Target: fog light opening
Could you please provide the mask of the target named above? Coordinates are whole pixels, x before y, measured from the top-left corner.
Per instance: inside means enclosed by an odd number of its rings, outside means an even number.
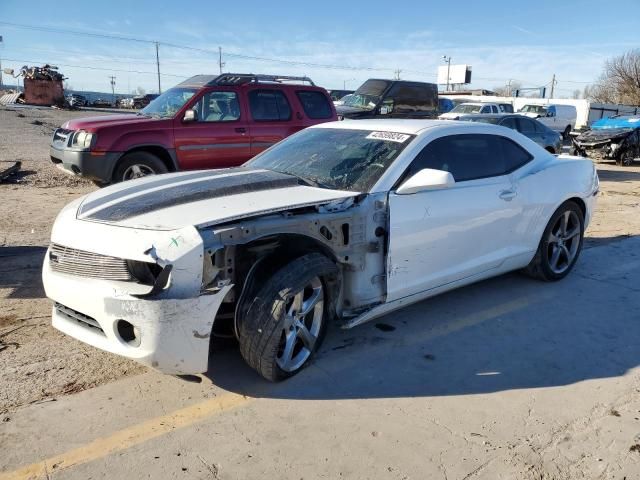
[[[140,346],[140,333],[138,329],[133,325],[129,322],[125,320],[118,320],[116,324],[117,332],[121,339],[126,343],[132,346],[136,347]]]

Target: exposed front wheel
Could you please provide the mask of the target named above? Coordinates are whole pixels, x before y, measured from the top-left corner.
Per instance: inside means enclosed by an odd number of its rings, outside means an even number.
[[[630,166],[632,165],[634,160],[632,152],[630,149],[628,149],[622,153],[616,160],[616,164],[619,166]]]
[[[133,152],[126,155],[121,159],[116,168],[113,177],[113,183],[117,183],[156,174],[166,173],[168,170],[165,164],[157,157],[150,153],[141,151],[139,152]]]
[[[553,281],[562,279],[570,272],[578,258],[583,244],[584,226],[584,215],[576,203],[572,201],[568,201],[559,207],[551,218],[544,232],[537,251],[530,264],[526,267],[525,272],[531,276],[546,281]]]
[[[314,253],[297,258],[273,274],[256,293],[244,299],[244,305],[239,305],[238,334],[241,353],[247,363],[269,381],[278,381],[294,375],[307,365],[322,342],[327,324],[333,315],[327,283],[329,278],[337,273],[336,265],[323,255]]]

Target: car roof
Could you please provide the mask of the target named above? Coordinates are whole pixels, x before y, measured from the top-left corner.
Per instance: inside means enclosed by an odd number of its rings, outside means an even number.
[[[428,129],[435,128],[461,127],[466,128],[477,128],[479,125],[471,122],[454,122],[447,120],[430,120],[408,119],[361,119],[356,120],[348,120],[329,122],[312,126],[307,128],[322,128],[377,131],[390,132],[417,135]],[[481,124],[482,128],[487,127],[491,127],[491,125]]]

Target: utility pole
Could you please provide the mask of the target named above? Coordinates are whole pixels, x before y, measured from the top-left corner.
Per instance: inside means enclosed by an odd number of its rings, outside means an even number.
[[[551,87],[550,98],[553,98],[554,96],[554,88],[556,83],[555,74],[554,72],[551,83]]]
[[[446,62],[447,62],[447,80],[445,93],[449,91],[450,83],[450,71],[451,57],[449,56],[443,55],[442,59]]]
[[[0,57],[0,87],[4,86],[3,85],[3,76],[2,78],[3,73],[1,59]],[[3,45],[1,45],[3,42],[3,38],[1,34],[0,37],[0,47]]]
[[[116,105],[115,96],[115,87],[116,81],[115,83],[116,77],[114,76],[109,76],[111,86],[112,90],[112,102],[114,106]]]
[[[223,67],[225,66],[225,62],[222,61],[222,49],[219,45],[218,49],[219,51],[219,62],[218,60],[219,66],[219,73],[222,74],[223,72]]]
[[[161,85],[160,72],[159,51],[159,42],[155,41],[156,55],[157,70],[158,90],[158,94],[161,94]]]
[[[394,71],[395,79],[396,80],[400,80],[400,74],[402,70],[398,69]]]

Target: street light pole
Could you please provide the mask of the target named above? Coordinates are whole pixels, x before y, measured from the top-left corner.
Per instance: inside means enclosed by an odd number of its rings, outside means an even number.
[[[448,58],[446,55],[442,55],[444,56],[442,57],[445,62],[447,62],[448,67],[447,68],[447,77],[446,90],[444,91],[448,92],[449,91],[450,81],[450,67],[451,59],[450,55]]]

